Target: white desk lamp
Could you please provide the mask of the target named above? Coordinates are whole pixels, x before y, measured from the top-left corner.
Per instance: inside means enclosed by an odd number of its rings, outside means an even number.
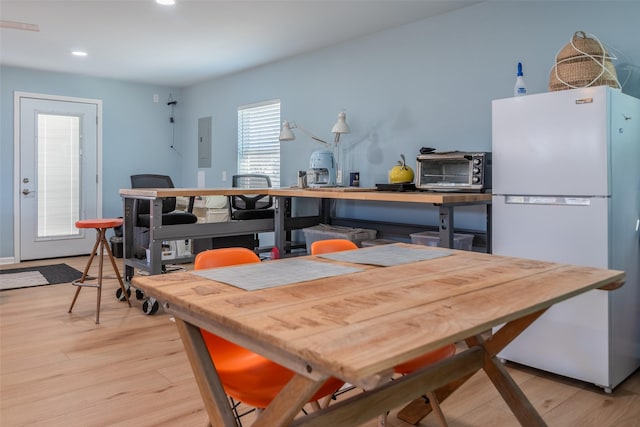
[[[337,147],[341,134],[346,133],[350,133],[350,128],[346,122],[346,116],[345,112],[340,112],[338,116],[338,120],[331,130],[335,134],[333,144],[317,137],[305,129],[287,121],[283,121],[281,132],[279,136],[279,141],[290,141],[295,140],[295,135],[291,129],[298,128],[314,140],[326,145],[332,150],[317,150],[312,153],[310,160],[310,171],[314,171],[314,175],[316,178],[309,186],[334,186],[341,181],[341,172],[338,170],[333,152]],[[322,176],[322,183],[318,183],[319,176]]]
[[[289,122],[285,120],[282,125],[281,132],[279,136],[279,141],[293,141],[296,137],[291,129],[298,128],[314,140],[331,147],[332,144],[315,136],[305,129],[297,125],[293,122]],[[334,133],[334,145],[339,142],[341,134],[350,133],[350,128],[346,121],[346,113],[341,111],[338,115],[338,119],[332,129],[332,133]]]

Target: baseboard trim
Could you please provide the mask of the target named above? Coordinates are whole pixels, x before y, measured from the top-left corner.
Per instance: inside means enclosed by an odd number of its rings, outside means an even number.
[[[13,257],[2,257],[4,258],[0,258],[0,265],[9,264],[14,264],[15,262],[15,258]]]

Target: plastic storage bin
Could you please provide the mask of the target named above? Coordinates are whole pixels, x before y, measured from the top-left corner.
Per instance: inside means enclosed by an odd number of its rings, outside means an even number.
[[[440,243],[440,239],[439,232],[431,231],[410,234],[411,240],[413,244],[438,247]],[[453,249],[472,251],[472,248],[474,235],[470,234],[454,233],[454,242]]]
[[[399,243],[400,242],[388,239],[375,239],[373,240],[366,240],[361,242],[362,247],[369,247],[378,246],[382,245]]]
[[[377,231],[372,229],[368,229],[345,227],[335,226],[324,224],[319,224],[319,225],[303,229],[305,237],[307,252],[310,253],[312,243],[319,240],[336,239],[346,239],[356,243],[360,248],[362,245],[362,241],[375,239]]]

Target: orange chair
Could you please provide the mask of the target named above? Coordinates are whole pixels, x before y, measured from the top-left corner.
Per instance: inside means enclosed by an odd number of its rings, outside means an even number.
[[[413,359],[401,364],[394,366],[394,372],[405,375],[423,367],[427,366],[454,355],[457,349],[453,343],[446,346]],[[448,425],[441,409],[435,392],[431,391],[424,394],[428,399],[434,414],[442,427],[447,427]]]
[[[329,239],[325,240],[319,240],[311,243],[311,254],[314,255],[343,251],[349,250],[358,249],[358,246],[353,242],[349,240],[343,239]]]
[[[256,408],[266,408],[280,391],[294,376],[294,372],[289,370],[262,356],[215,335],[201,328],[201,332],[226,393],[234,399]],[[259,257],[249,249],[236,247],[207,250],[198,254],[194,262],[194,270],[260,262]],[[328,380],[312,398],[312,403],[331,394],[340,388],[345,382],[334,378]]]
[[[394,367],[394,371],[399,374],[406,375],[418,369],[432,364],[451,356],[455,354],[456,349],[453,343],[437,350],[430,352],[401,364]],[[311,246],[311,254],[316,255],[347,250],[357,249],[356,244],[346,239],[330,239],[326,240],[321,240],[313,242]],[[447,423],[442,412],[434,392],[429,392],[425,394],[429,401],[433,411],[438,420],[443,427],[447,427]],[[381,416],[380,425],[386,425],[386,416]]]

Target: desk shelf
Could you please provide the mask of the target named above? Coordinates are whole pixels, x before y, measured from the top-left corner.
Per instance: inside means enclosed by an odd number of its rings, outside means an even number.
[[[191,262],[193,257],[181,258],[159,262],[161,249],[161,241],[166,240],[219,238],[266,232],[274,232],[274,243],[281,257],[292,255],[293,249],[301,249],[296,245],[290,245],[291,231],[298,230],[323,222],[331,224],[334,219],[331,208],[331,202],[335,200],[347,200],[386,203],[418,203],[436,207],[439,211],[439,223],[438,227],[443,247],[451,247],[453,243],[453,213],[454,207],[476,205],[485,205],[487,212],[487,226],[485,235],[486,251],[491,252],[490,238],[491,220],[491,193],[440,193],[418,192],[387,192],[364,189],[357,191],[332,191],[328,189],[319,189],[311,190],[287,188],[242,189],[234,188],[209,189],[189,188],[156,188],[154,189],[121,189],[120,194],[123,200],[125,221],[124,230],[123,255],[125,259],[125,277],[129,282],[134,274],[135,268],[148,272],[152,275],[162,273],[162,266],[170,263]],[[182,196],[187,197],[212,195],[223,196],[230,196],[238,194],[269,194],[275,198],[275,218],[214,223],[183,224],[167,226],[159,225],[153,222],[161,217],[162,198]],[[133,244],[134,230],[133,206],[136,199],[150,201],[152,212],[148,246],[151,251],[151,262],[134,258]],[[296,217],[291,214],[292,200],[299,198],[311,198],[320,200],[318,215]]]

